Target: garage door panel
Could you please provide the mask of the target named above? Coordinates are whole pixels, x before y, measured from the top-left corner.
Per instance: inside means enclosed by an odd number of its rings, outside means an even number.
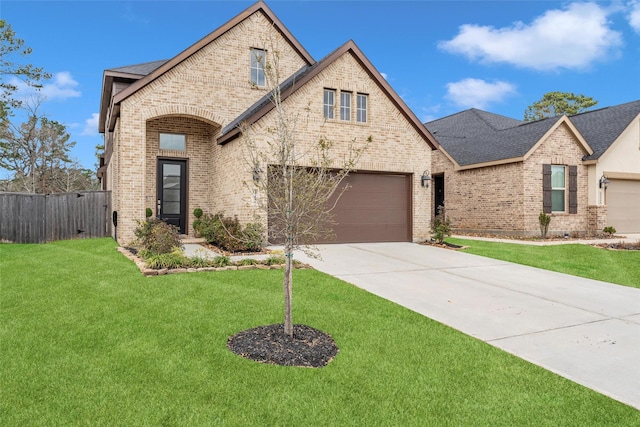
[[[614,179],[610,179],[606,193],[607,215],[607,225],[614,226],[619,233],[640,233],[640,181]]]
[[[331,226],[337,239],[332,242],[366,242],[411,241],[410,192],[410,177],[406,175],[374,174],[370,173],[354,173],[345,178],[345,183],[349,185],[349,189],[342,194],[333,212],[336,224]]]

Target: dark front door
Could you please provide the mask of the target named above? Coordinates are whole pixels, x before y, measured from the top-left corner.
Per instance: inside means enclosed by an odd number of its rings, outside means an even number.
[[[444,175],[437,175],[433,177],[434,187],[434,216],[438,214],[438,208],[445,205],[445,201]]]
[[[157,206],[159,218],[172,225],[178,227],[181,234],[185,234],[186,216],[186,161],[180,160],[165,160],[163,159],[158,161],[158,206]]]

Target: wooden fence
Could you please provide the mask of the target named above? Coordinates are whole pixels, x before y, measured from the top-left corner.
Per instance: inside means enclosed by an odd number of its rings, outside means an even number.
[[[111,191],[82,191],[80,192],[53,194],[49,195],[0,192],[0,240],[18,243],[41,243],[58,240],[85,238],[103,237],[111,235]]]

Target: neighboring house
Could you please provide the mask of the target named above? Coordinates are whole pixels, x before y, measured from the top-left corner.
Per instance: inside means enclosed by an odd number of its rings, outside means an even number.
[[[597,235],[605,225],[612,225],[622,232],[640,232],[640,101],[569,116],[554,117],[532,122],[525,122],[475,109],[468,110],[425,124],[440,144],[440,150],[433,152],[434,215],[438,206],[443,205],[454,229],[459,231],[530,236],[540,234],[538,217],[542,211],[551,214],[550,234]]]
[[[600,225],[599,230],[608,225],[613,226],[619,233],[640,233],[640,100],[595,110],[572,116],[570,119],[595,152],[583,160],[588,166],[589,186],[588,205],[597,205]]]
[[[429,189],[421,186],[421,175],[431,167],[431,153],[438,145],[428,131],[353,42],[349,41],[317,63],[265,4],[259,1],[204,38],[171,59],[110,69],[104,72],[100,113],[100,132],[105,133],[105,151],[99,172],[104,189],[112,190],[112,205],[118,216],[117,241],[130,243],[138,220],[145,219],[145,208],[151,208],[154,214],[178,226],[182,234],[192,234],[193,210],[198,207],[210,213],[222,211],[245,222],[255,220],[256,209],[251,203],[253,195],[243,183],[251,181],[253,173],[244,154],[240,123],[252,124],[258,144],[266,144],[266,131],[274,122],[273,104],[269,102],[261,61],[267,50],[278,47],[281,75],[289,78],[282,86],[283,105],[290,110],[304,113],[304,124],[299,125],[298,139],[304,152],[322,136],[334,142],[335,158],[343,157],[353,139],[364,143],[370,135],[373,139],[357,166],[357,171],[347,178],[352,187],[342,196],[336,212],[336,241],[343,242],[422,240],[429,236],[432,206]],[[266,216],[263,212],[260,219],[266,227]]]

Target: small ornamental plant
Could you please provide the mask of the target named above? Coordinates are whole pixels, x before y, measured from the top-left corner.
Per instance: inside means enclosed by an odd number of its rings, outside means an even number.
[[[545,212],[540,212],[539,219],[540,228],[541,234],[541,238],[546,239],[549,227],[549,225],[551,221],[551,216],[546,214]]]
[[[438,212],[434,219],[432,230],[432,237],[438,244],[442,244],[445,238],[451,236],[450,220],[446,218],[444,206],[439,206],[437,210]]]
[[[608,226],[603,228],[603,234],[604,232],[606,236],[609,237],[613,236],[616,232],[617,230],[612,226]]]
[[[145,216],[146,218],[150,218],[153,214],[153,212],[151,208],[146,208],[145,212]]]

